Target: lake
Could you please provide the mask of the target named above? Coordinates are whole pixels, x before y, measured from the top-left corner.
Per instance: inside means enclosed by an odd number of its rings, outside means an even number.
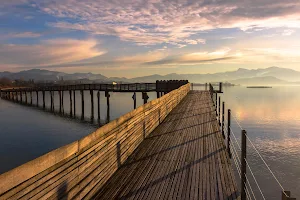
[[[222,101],[225,101],[225,108],[230,108],[243,128],[247,131],[248,136],[257,148],[285,189],[291,191],[293,197],[300,197],[300,95],[299,91],[300,87],[276,87],[263,89],[240,87],[224,87],[224,94],[221,95]],[[1,161],[0,170],[0,174],[61,146],[70,143],[83,137],[97,129],[97,123],[84,123],[79,120],[52,114],[39,109],[21,105],[3,100],[0,100],[0,157]],[[280,188],[266,168],[263,163],[250,145],[248,144],[247,158],[266,199],[281,199]],[[110,121],[132,110],[133,106],[132,93],[111,93]],[[106,109],[106,99],[101,91],[101,120],[103,123],[107,120]],[[89,92],[85,93],[85,117],[88,121],[91,113],[90,98]],[[236,122],[232,119],[232,129],[240,143],[240,129]],[[79,91],[76,95],[76,114],[80,118],[81,106]],[[64,101],[65,109],[65,113],[69,113],[69,95],[65,93]],[[55,93],[55,107],[58,112],[59,107],[58,95]],[[142,99],[141,94],[137,94],[137,104],[142,106]],[[156,93],[147,93],[150,97],[149,101],[156,98]],[[257,188],[253,185],[254,192],[259,200],[260,198]],[[46,93],[47,105],[49,108],[50,97]],[[97,107],[95,104],[95,116],[97,119]],[[36,104],[35,95],[32,102]],[[95,92],[94,97],[96,102],[97,96]],[[238,177],[236,177],[237,183],[240,184]],[[253,183],[251,177],[249,182]],[[247,173],[250,176],[249,170]]]
[[[225,102],[225,109],[229,108],[240,124],[242,128],[246,130],[249,137],[278,179],[285,190],[291,191],[293,197],[300,197],[300,103],[300,99],[299,86],[278,86],[278,87],[259,89],[260,88],[230,87],[224,88],[224,94],[221,95],[221,100]],[[281,199],[280,188],[255,151],[247,140],[247,158],[259,184],[266,199]],[[236,121],[232,119],[232,124],[233,130],[240,144],[241,130]],[[258,199],[262,199],[254,182],[251,178],[251,174],[248,169],[247,173],[255,193]],[[238,184],[240,184],[238,177],[237,180]]]
[[[0,174],[5,172],[55,149],[79,139],[95,131],[99,127],[98,122],[90,123],[91,110],[90,97],[89,91],[85,91],[84,97],[85,99],[85,121],[81,122],[81,96],[79,91],[76,92],[76,119],[67,117],[70,111],[69,98],[69,92],[64,92],[64,110],[66,117],[56,114],[34,107],[26,106],[0,99]],[[126,113],[133,110],[133,104],[132,93],[110,93],[110,120],[113,120]],[[103,91],[100,94],[100,105],[101,121],[103,125],[107,120],[107,113],[106,98]],[[59,112],[59,98],[58,93],[55,93],[54,103],[56,112]],[[95,118],[98,118],[97,113],[97,96],[95,91],[94,98],[94,108]],[[45,96],[46,108],[50,109],[50,96],[48,91]],[[156,92],[148,92],[148,102],[156,98]],[[141,93],[137,93],[137,107],[143,104]],[[42,107],[42,95],[40,92],[39,97],[39,106]],[[33,104],[36,105],[36,94],[33,92]]]

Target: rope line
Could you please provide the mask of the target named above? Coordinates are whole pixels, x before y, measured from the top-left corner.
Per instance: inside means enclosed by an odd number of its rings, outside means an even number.
[[[285,192],[284,188],[283,187],[280,183],[278,179],[277,179],[275,175],[266,162],[263,158],[262,156],[252,142],[248,136],[246,134],[246,137],[250,143],[253,147],[256,152],[259,156],[265,165],[272,175],[273,177],[281,188],[283,193],[284,193],[287,198],[288,196]]]
[[[251,191],[252,195],[254,198],[256,200],[256,197],[254,193],[251,185],[248,179],[247,174],[246,176],[246,181],[248,184]]]
[[[275,175],[266,162],[253,143],[248,136],[247,134],[246,136],[247,140],[248,140],[260,158],[271,174],[282,190],[283,194],[287,197],[289,196],[285,193],[285,191],[283,187]],[[259,190],[264,200],[265,200],[265,198],[259,185],[249,164],[245,158],[246,162],[246,163]],[[241,149],[241,147],[238,142],[237,138],[231,128],[230,130],[231,134],[232,134],[237,145],[239,149],[240,151]],[[232,115],[234,120],[241,130],[243,130],[243,128],[240,123],[238,119],[234,116],[236,115]],[[234,150],[235,155],[239,161],[240,161],[236,150],[234,145],[232,145]],[[228,131],[227,126],[228,122],[226,123],[224,122],[224,129],[228,134]],[[252,193],[253,195],[255,199],[256,199],[253,192]],[[251,190],[252,190],[250,183],[249,183]],[[236,158],[233,157],[235,160],[237,162]],[[237,165],[236,162],[235,164]],[[240,176],[240,171],[239,174]],[[226,127],[225,125],[226,124]]]
[[[242,131],[243,129],[237,118],[236,119],[235,115],[232,115],[235,120],[237,124],[240,128]]]
[[[257,181],[251,168],[250,167],[250,166],[247,160],[245,160],[247,165],[254,180],[264,200],[265,200],[265,198],[261,189]]]

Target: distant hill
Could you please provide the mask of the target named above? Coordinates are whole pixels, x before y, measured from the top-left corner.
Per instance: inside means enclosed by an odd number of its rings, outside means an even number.
[[[243,85],[252,86],[261,86],[278,85],[282,85],[289,84],[289,82],[270,76],[266,76],[268,77],[260,77],[246,78],[233,80],[229,81],[230,83]]]
[[[110,77],[110,78],[100,74],[86,73],[76,73],[70,74],[61,72],[35,69],[17,72],[16,73],[8,72],[0,72],[0,77],[6,77],[12,79],[21,79],[26,80],[33,79],[36,81],[57,81],[61,80],[70,81],[76,81],[80,80],[83,82],[112,82],[112,81],[125,83],[132,82],[154,82],[157,80],[188,80],[191,82],[199,83],[212,82],[224,82],[226,81],[238,84],[247,85],[255,83],[259,85],[266,84],[289,84],[292,82],[299,84],[300,82],[300,72],[291,69],[275,67],[270,67],[263,69],[254,69],[250,70],[242,68],[234,71],[223,72],[211,74],[179,74],[173,73],[165,75],[159,75],[157,74],[146,76],[132,78],[130,79],[122,77]]]

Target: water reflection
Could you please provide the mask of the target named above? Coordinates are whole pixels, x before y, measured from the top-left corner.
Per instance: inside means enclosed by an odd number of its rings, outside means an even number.
[[[54,103],[55,113],[48,112],[50,109],[50,96],[49,92],[45,92],[46,104],[46,111],[43,110],[42,95],[40,92],[38,100],[39,109],[36,108],[37,102],[36,93],[33,93],[33,106],[26,106],[0,99],[0,158],[1,162],[0,169],[0,174],[57,148],[70,143],[83,137],[94,131],[97,127],[117,118],[133,110],[134,104],[132,98],[132,93],[110,93],[110,106],[107,110],[106,99],[104,92],[100,92],[100,119],[98,119],[98,108],[96,104],[97,100],[97,94],[93,95],[95,104],[94,109],[95,116],[91,119],[91,101],[89,91],[86,91],[84,95],[85,106],[84,121],[81,120],[81,96],[79,92],[75,92],[76,116],[70,117],[70,110],[69,93],[64,92],[64,113],[59,113],[59,95],[55,92],[54,99]],[[143,103],[141,94],[137,93],[136,104],[140,107]],[[156,93],[148,93],[151,100],[156,98]]]
[[[244,129],[247,130],[248,135],[255,145],[285,189],[291,191],[293,197],[300,197],[300,103],[300,93],[297,93],[300,87],[275,87],[268,89],[250,89],[243,87],[229,87],[224,89],[224,93],[221,98],[226,102],[226,108],[230,108]],[[268,170],[264,165],[254,150],[249,144],[248,147],[248,160],[263,190],[264,195],[268,199],[280,199],[280,188]],[[240,141],[240,129],[237,124],[233,124],[233,130]],[[256,194],[259,194],[258,189],[254,187]],[[253,186],[255,185],[252,179]]]

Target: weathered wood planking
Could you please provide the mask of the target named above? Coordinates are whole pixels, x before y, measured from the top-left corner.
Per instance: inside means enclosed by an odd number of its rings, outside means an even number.
[[[208,91],[190,91],[177,107],[173,109],[160,125],[146,138],[120,168],[107,181],[94,197],[94,198],[103,200],[108,199],[197,199],[203,200],[228,199],[238,199],[237,187],[232,170],[230,161],[216,116],[215,108],[210,95]]]
[[[36,159],[22,165],[10,171],[0,175],[0,199],[90,199],[106,182],[125,161],[139,145],[166,117],[181,101],[190,90],[190,83],[178,88],[160,98],[152,101],[119,118],[100,128],[93,133],[77,141],[48,153]]]

